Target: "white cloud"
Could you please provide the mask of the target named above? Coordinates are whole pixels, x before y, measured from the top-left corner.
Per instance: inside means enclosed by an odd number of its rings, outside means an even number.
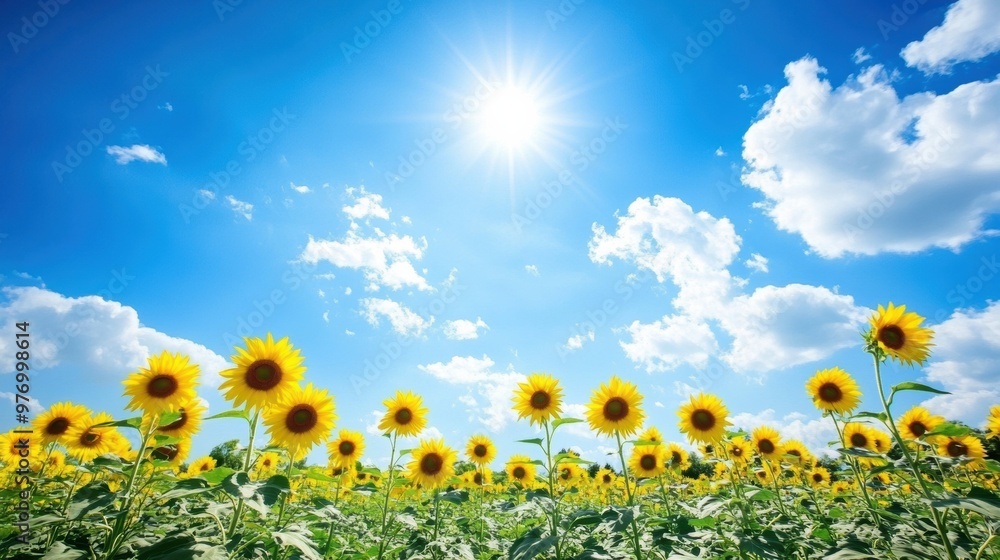
[[[235,214],[244,217],[247,221],[252,221],[254,204],[239,200],[231,195],[227,195],[226,200]]]
[[[582,348],[586,341],[595,341],[595,332],[591,330],[585,333],[579,333],[570,337],[563,346],[564,349],[572,351]]]
[[[763,273],[767,273],[769,271],[768,264],[768,259],[757,253],[752,253],[750,258],[743,262],[745,265],[752,270]]]
[[[934,327],[935,335],[932,359],[925,369],[927,383],[952,393],[933,397],[924,403],[929,409],[950,419],[963,421],[975,426],[982,426],[990,406],[1000,403],[1000,388],[997,383],[1000,366],[1000,302],[993,301],[983,310],[957,310],[946,321]]]
[[[344,291],[345,296],[348,296],[352,294],[352,288],[350,287],[346,287]]]
[[[377,218],[388,220],[391,212],[382,206],[382,195],[374,193],[367,193],[364,187],[357,189],[351,187],[346,190],[347,195],[352,198],[353,205],[345,205],[342,209],[343,212],[353,219],[360,220],[368,218]],[[408,223],[408,219],[404,219],[404,223]]]
[[[403,216],[400,221],[404,224],[411,225],[412,223],[412,219],[408,216]]]
[[[362,316],[373,326],[378,327],[382,318],[387,319],[395,332],[402,335],[413,336],[419,336],[434,323],[434,316],[427,319],[399,303],[390,299],[366,298],[360,301]]]
[[[857,64],[861,64],[873,58],[865,51],[864,47],[858,47],[852,55],[852,60]]]
[[[967,83],[942,96],[923,91],[900,99],[883,67],[874,65],[835,89],[819,76],[825,72],[814,58],[804,58],[786,65],[787,84],[763,107],[759,118],[744,134],[745,184],[762,192],[767,200],[759,205],[781,230],[801,235],[812,250],[829,259],[847,254],[912,253],[934,247],[956,250],[974,239],[995,233],[984,228],[988,218],[1000,210],[1000,128],[982,124],[1000,121],[1000,80]]]
[[[227,360],[200,344],[163,333],[141,324],[136,309],[97,296],[69,297],[44,289],[33,287],[3,288],[7,301],[0,308],[0,372],[7,373],[14,371],[14,358],[15,323],[31,316],[33,370],[45,370],[58,366],[71,369],[80,378],[113,384],[120,382],[123,376],[146,364],[147,357],[165,350],[184,353],[201,366],[201,384],[216,388],[221,380],[218,372],[230,366]]]
[[[479,338],[479,329],[489,330],[488,326],[480,317],[475,322],[463,319],[458,320],[448,321],[443,325],[443,332],[446,338],[453,340],[466,340]]]
[[[297,185],[293,182],[290,183],[291,188],[300,194],[304,194],[311,193],[312,189],[305,185]]]
[[[721,157],[727,155],[727,154],[720,145],[719,147],[717,147],[715,151],[715,155]]]
[[[34,415],[44,412],[45,408],[37,399],[32,396],[27,402],[23,398],[24,395],[7,392],[0,392],[0,398],[9,401],[12,409],[16,409],[17,404],[23,404],[27,406],[29,412]]]
[[[925,73],[948,73],[954,64],[967,61],[978,61],[995,52],[1000,51],[1000,4],[995,0],[959,0],[949,7],[943,23],[927,32],[921,40],[910,43],[899,53],[909,66],[918,68]]]
[[[740,90],[739,98],[743,100],[749,99],[752,96],[749,92],[748,86],[744,84],[740,84],[737,86]]]
[[[665,406],[662,402],[658,401],[655,401],[654,404],[655,407],[661,408],[665,408]]]
[[[349,336],[353,336],[356,334],[355,332],[348,329],[349,330],[345,330],[345,335]]]
[[[343,241],[317,240],[310,236],[306,247],[301,255],[302,259],[312,265],[320,261],[326,261],[337,267],[361,270],[369,284],[367,289],[373,291],[385,286],[397,290],[409,286],[428,291],[432,289],[423,276],[418,273],[409,259],[420,260],[427,246],[426,239],[421,238],[419,243],[410,236],[387,235],[383,234],[368,238],[359,236],[356,231],[349,231]]]
[[[148,145],[141,145],[135,144],[128,147],[114,145],[105,147],[109,155],[115,156],[117,164],[124,165],[136,160],[146,162],[166,165],[167,161],[165,155]]]
[[[443,382],[453,385],[468,385],[486,402],[485,407],[479,404],[467,405],[467,411],[472,419],[486,426],[490,431],[497,432],[503,429],[508,423],[516,420],[517,416],[511,407],[510,402],[518,383],[525,381],[526,377],[510,368],[505,373],[492,370],[495,362],[485,354],[482,358],[454,356],[446,363],[440,362],[417,366],[420,370]]]
[[[836,429],[830,417],[811,418],[801,413],[795,412],[778,417],[773,409],[767,409],[758,414],[744,413],[736,414],[730,418],[734,429],[742,428],[748,432],[759,426],[767,425],[779,430],[783,440],[792,439],[801,441],[812,453],[829,457],[837,456],[837,452],[830,447],[828,442],[838,440]]]
[[[158,109],[165,110],[169,112],[172,112],[174,108],[173,107],[171,103],[167,102],[162,105],[158,106]]]
[[[199,189],[198,194],[207,200],[215,200],[216,196],[215,192],[205,189]]]
[[[324,314],[323,312],[322,317],[325,323],[329,323],[329,311],[324,311]]]
[[[710,357],[718,351],[718,345],[714,334],[707,323],[698,318],[685,315],[674,315],[646,324],[635,321],[626,328],[631,338],[630,342],[621,341],[620,345],[629,359],[644,367],[649,372],[673,370],[684,363],[700,368],[706,367]]]
[[[539,275],[539,271],[537,266],[532,264],[533,265],[525,265],[524,270],[529,274],[533,276],[538,277]]]

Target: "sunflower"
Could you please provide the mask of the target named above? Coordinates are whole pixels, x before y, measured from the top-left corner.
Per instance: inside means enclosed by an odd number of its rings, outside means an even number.
[[[781,438],[779,433],[771,427],[765,426],[761,426],[752,431],[752,440],[754,448],[762,460],[769,461],[779,460],[782,456]]]
[[[180,417],[170,423],[156,427],[155,434],[181,438],[192,438],[200,428],[206,409],[201,398],[196,397],[188,401],[182,403],[178,410]],[[151,423],[155,418],[149,415],[144,415],[142,426],[142,433],[147,433]]]
[[[412,451],[412,460],[409,464],[407,475],[411,482],[425,488],[433,489],[444,485],[454,474],[454,466],[457,456],[456,451],[446,445],[443,438],[422,440],[417,448]]]
[[[62,452],[58,450],[52,450],[47,457],[46,474],[53,477],[60,475],[66,466],[66,455]]]
[[[744,437],[736,437],[726,443],[725,447],[728,457],[736,463],[746,463],[749,459],[750,454],[749,443]]]
[[[762,468],[760,469],[755,469],[754,473],[759,482],[766,483],[769,477],[769,472]]]
[[[190,452],[191,444],[191,439],[183,439],[178,441],[154,448],[150,452],[150,458],[156,461],[160,461],[165,462],[174,467],[179,467],[187,457]]]
[[[663,437],[660,431],[655,426],[651,426],[638,435],[637,440],[644,442],[650,442],[653,444],[659,444],[663,443]]]
[[[594,478],[599,487],[603,489],[607,489],[613,487],[618,476],[609,468],[602,468],[597,471]]]
[[[708,443],[720,441],[724,435],[726,427],[731,424],[727,419],[728,411],[724,404],[717,396],[703,393],[691,396],[689,401],[681,406],[677,413],[680,418],[679,425],[680,431],[686,434],[690,440],[702,443]]]
[[[845,424],[843,431],[843,439],[845,447],[864,449],[875,452],[875,448],[872,430],[868,425],[856,422],[849,422]]]
[[[20,449],[26,449],[31,450],[36,443],[34,435],[29,433],[17,433],[12,430],[4,434],[0,435],[0,462],[9,467],[17,467],[21,458]]]
[[[557,482],[563,485],[571,487],[575,486],[585,479],[586,472],[577,463],[560,463],[556,468]]]
[[[787,440],[782,446],[783,458],[788,462],[796,466],[803,466],[812,459],[810,453],[803,443],[797,440]]]
[[[506,472],[509,480],[520,483],[524,487],[532,487],[534,483],[536,475],[536,469],[530,458],[524,455],[513,455],[506,465]]]
[[[985,456],[985,451],[982,442],[975,436],[965,435],[967,436],[953,436],[941,437],[937,439],[937,453],[941,456],[953,458],[960,458],[965,457],[975,459],[983,459]]]
[[[266,410],[264,422],[271,437],[271,444],[287,448],[293,457],[299,457],[305,454],[316,444],[326,440],[333,428],[336,417],[333,400],[326,390],[315,388],[311,382],[304,389],[296,385],[275,404]]]
[[[365,445],[364,439],[361,433],[350,430],[344,429],[340,431],[337,439],[330,441],[327,445],[329,457],[332,464],[340,467],[349,468],[353,467],[362,456]]]
[[[635,446],[629,461],[629,468],[637,479],[642,478],[654,478],[659,476],[666,472],[667,452],[666,447],[662,445],[645,445],[641,446]]]
[[[811,397],[815,406],[821,410],[845,414],[849,413],[858,406],[861,396],[861,392],[857,383],[847,372],[840,368],[836,367],[817,371],[815,375],[809,379],[806,385],[807,392]]]
[[[808,474],[808,480],[810,485],[814,487],[821,487],[829,484],[831,480],[829,471],[823,467],[814,467]]]
[[[907,313],[905,305],[896,307],[890,302],[887,309],[879,305],[877,311],[870,319],[872,329],[869,335],[870,339],[877,342],[878,346],[889,356],[905,364],[922,364],[927,360],[933,334],[932,330],[919,326],[925,319],[914,312]]]
[[[213,470],[216,466],[216,460],[209,456],[205,456],[196,460],[190,464],[186,472],[190,476],[197,476],[205,472]]]
[[[287,337],[275,342],[269,332],[265,341],[259,338],[244,338],[246,349],[235,347],[236,353],[231,358],[236,367],[224,370],[219,374],[225,379],[218,388],[224,392],[224,397],[238,407],[246,403],[248,408],[260,408],[277,402],[283,396],[292,390],[302,378],[306,368],[302,366],[303,358],[298,350],[293,347]]]
[[[915,406],[901,416],[897,423],[897,427],[902,437],[911,440],[915,440],[923,437],[925,433],[933,430],[944,421],[943,417],[932,415],[927,409],[920,406]]]
[[[73,404],[69,402],[61,402],[53,405],[46,411],[36,417],[33,423],[33,431],[38,434],[43,445],[53,442],[62,442],[66,440],[69,429],[81,420],[92,414],[85,406]]]
[[[462,484],[467,488],[474,489],[478,489],[492,485],[492,472],[488,469],[475,469],[477,470],[468,471],[461,476]]]
[[[891,438],[890,434],[876,428],[872,428],[870,433],[872,440],[872,444],[875,452],[881,454],[887,454],[891,446]]]
[[[1000,405],[996,405],[991,408],[987,421],[988,437],[996,438],[1000,438]]]
[[[634,434],[644,419],[645,415],[641,407],[643,397],[638,391],[635,383],[623,381],[614,375],[607,384],[603,384],[593,392],[591,400],[587,407],[587,414],[590,426],[593,430],[606,435],[619,434],[626,437]]]
[[[518,414],[518,419],[529,418],[530,424],[540,424],[548,420],[559,417],[562,411],[561,407],[562,403],[563,393],[558,381],[553,376],[543,373],[533,373],[523,382],[519,384],[513,397],[514,409]]]
[[[129,375],[123,382],[125,389],[124,395],[131,398],[126,408],[130,410],[141,409],[149,414],[157,414],[161,412],[177,410],[183,403],[195,398],[199,365],[190,363],[188,356],[178,353],[174,354],[164,350],[161,354],[148,357],[148,366]]]
[[[427,423],[428,408],[423,407],[421,397],[410,391],[397,391],[394,397],[387,399],[382,403],[388,410],[377,427],[384,432],[394,432],[400,436],[418,436]]]
[[[698,449],[701,454],[704,458],[714,458],[717,450],[717,443],[710,443],[702,443],[698,445]]]
[[[81,419],[70,428],[66,435],[66,444],[70,456],[75,458],[82,463],[90,462],[97,457],[110,452],[119,445],[116,435],[121,435],[111,426],[95,427],[96,425],[115,421],[113,417],[104,411],[94,416],[88,416]]]
[[[484,466],[492,462],[496,455],[496,448],[493,442],[486,435],[473,435],[467,443],[466,454],[471,462],[479,466]]]
[[[689,465],[689,453],[682,447],[679,444],[671,442],[667,446],[665,450],[666,457],[665,459],[666,467],[675,470],[685,470]]]

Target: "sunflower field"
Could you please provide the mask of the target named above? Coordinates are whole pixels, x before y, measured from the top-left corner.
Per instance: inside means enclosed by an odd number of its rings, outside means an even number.
[[[765,425],[749,432],[733,430],[727,406],[714,394],[694,394],[677,409],[678,425],[689,445],[666,441],[656,427],[646,424],[642,395],[631,381],[614,375],[593,391],[583,419],[563,415],[563,382],[548,373],[532,373],[511,396],[513,409],[540,437],[518,441],[524,452],[500,458],[493,440],[480,434],[462,443],[421,437],[429,416],[420,395],[403,389],[387,397],[379,427],[390,451],[388,463],[380,468],[368,460],[363,433],[338,426],[333,397],[307,380],[303,357],[287,338],[247,338],[237,350],[219,388],[233,409],[207,417],[196,391],[200,370],[186,356],[164,352],[124,380],[124,397],[135,416],[121,419],[64,401],[35,416],[33,428],[0,435],[4,482],[0,555],[5,558],[88,559],[204,559],[437,558],[489,559],[884,558],[1000,558],[1000,463],[993,459],[1000,430],[1000,406],[993,406],[984,432],[946,420],[918,406],[901,412],[892,406],[898,393],[942,391],[916,382],[883,383],[883,367],[924,363],[931,353],[933,335],[917,314],[891,304],[877,309],[864,336],[878,391],[879,410],[858,411],[862,395],[852,374],[833,366],[816,372],[804,389],[819,413],[832,419],[840,439],[829,444],[838,457],[816,457],[802,444]],[[224,459],[190,456],[191,438],[221,417],[246,421],[246,439]],[[617,446],[603,467],[561,448],[560,427],[583,422]],[[303,460],[317,445],[327,450],[328,464],[310,465]],[[20,452],[27,444],[37,451],[28,459]]]

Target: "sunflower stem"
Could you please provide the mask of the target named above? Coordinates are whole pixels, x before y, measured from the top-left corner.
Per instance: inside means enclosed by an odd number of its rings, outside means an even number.
[[[341,490],[342,480],[348,469],[344,468],[337,480],[335,493],[334,508],[338,507]],[[328,536],[324,550],[324,557],[328,556],[332,541],[334,530],[334,520],[331,520],[328,532]]]
[[[249,423],[249,438],[246,455],[244,459],[243,472],[248,472],[252,461],[256,432],[260,415],[260,410],[256,409],[252,418]],[[238,499],[237,505],[226,536],[228,541],[234,536],[242,515],[245,506],[243,497]]]
[[[554,471],[555,467],[552,460],[551,447],[552,431],[547,420],[542,420],[542,424],[545,430],[545,441],[546,445],[545,449],[548,485],[550,498],[552,501],[552,512],[551,516],[552,534],[555,540],[556,560],[561,560],[561,545],[558,532],[559,520],[558,502],[555,493]]]
[[[624,456],[624,443],[618,430],[614,430],[618,447],[618,453],[621,463],[623,476],[625,479],[625,484],[628,503],[630,509],[635,507],[634,496],[630,488],[630,480],[628,470]],[[641,549],[639,543],[639,537],[638,528],[635,521],[635,515],[633,515],[630,524],[632,528],[633,534],[631,538],[635,556],[637,560],[642,560]]]
[[[145,433],[140,432],[142,436],[138,453],[133,468],[126,486],[123,501],[118,511],[119,515],[111,533],[106,541],[108,545],[105,549],[105,558],[110,559],[115,555],[122,544],[128,516],[127,512],[131,509],[133,497],[132,492],[136,480],[147,448],[153,433],[158,426],[160,415],[156,414],[152,417],[148,428]]]
[[[391,447],[390,458],[388,468],[389,472],[385,498],[382,509],[381,529],[380,530],[381,539],[379,543],[378,554],[377,559],[383,560],[387,545],[387,525],[390,497],[394,483],[395,465],[395,454],[398,434],[394,431],[390,437]]]

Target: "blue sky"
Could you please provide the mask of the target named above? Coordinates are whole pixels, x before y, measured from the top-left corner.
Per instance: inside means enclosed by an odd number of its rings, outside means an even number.
[[[833,433],[804,394],[804,381],[818,369],[840,365],[860,380],[869,409],[876,405],[871,370],[857,337],[873,307],[891,301],[907,304],[939,329],[937,353],[925,369],[889,368],[889,382],[918,378],[954,392],[926,403],[938,412],[980,426],[989,405],[999,401],[998,212],[1000,208],[1000,38],[995,27],[997,7],[986,0],[806,5],[748,0],[688,3],[526,2],[457,5],[441,2],[304,3],[293,7],[219,1],[194,5],[111,3],[97,7],[29,2],[5,3],[2,109],[9,136],[0,163],[6,182],[0,214],[0,371],[5,372],[2,428],[13,422],[13,323],[31,321],[36,363],[31,396],[44,406],[68,399],[123,417],[122,379],[152,352],[187,351],[204,368],[202,394],[214,414],[228,408],[214,385],[240,336],[287,335],[306,357],[307,378],[335,394],[340,427],[365,430],[396,388],[417,390],[431,409],[431,426],[457,447],[476,431],[494,435],[502,456],[526,450],[514,441],[533,431],[508,412],[510,388],[531,371],[547,371],[562,379],[574,415],[597,385],[615,373],[640,384],[651,423],[677,440],[675,409],[690,391],[703,389],[720,395],[743,427],[767,422],[819,450]],[[194,456],[244,432],[237,422],[209,422],[194,443]],[[559,438],[598,460],[607,443],[575,425]],[[374,442],[368,454],[376,461],[388,452]]]

